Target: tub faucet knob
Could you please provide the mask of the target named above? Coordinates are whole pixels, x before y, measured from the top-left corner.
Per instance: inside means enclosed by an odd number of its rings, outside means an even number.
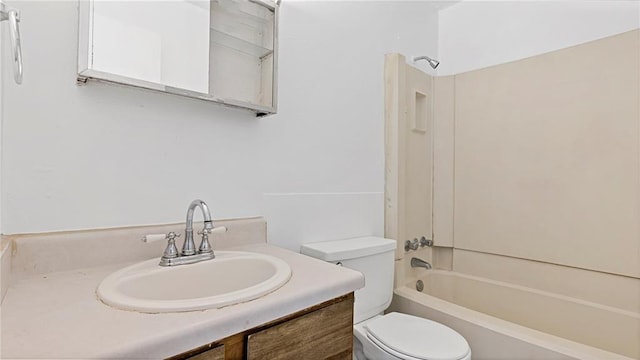
[[[413,241],[409,240],[407,240],[406,239],[404,248],[407,252],[410,250],[416,250],[420,247],[419,242],[417,238],[414,238]]]
[[[428,247],[432,247],[433,245],[433,241],[432,239],[428,239],[424,236],[422,236],[420,240],[420,246],[423,247],[427,246]]]

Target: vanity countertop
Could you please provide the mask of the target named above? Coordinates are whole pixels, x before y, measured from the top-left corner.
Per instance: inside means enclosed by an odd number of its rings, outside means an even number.
[[[10,287],[2,304],[1,333],[1,358],[59,359],[98,358],[154,359],[172,356],[260,325],[356,290],[364,286],[364,278],[360,273],[266,244],[256,244],[231,248],[227,250],[249,251],[271,255],[284,260],[291,266],[292,276],[288,283],[274,292],[255,300],[217,309],[177,313],[150,314],[114,309],[102,303],[97,299],[95,291],[101,280],[114,271],[131,263],[42,274],[22,278]],[[190,282],[199,279],[185,279]]]

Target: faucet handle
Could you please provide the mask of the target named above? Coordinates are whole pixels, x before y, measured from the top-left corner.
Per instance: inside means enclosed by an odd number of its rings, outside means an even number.
[[[177,237],[180,237],[180,233],[170,232],[166,234],[150,234],[143,236],[141,240],[146,243],[149,243],[163,240],[167,239],[168,240],[173,240]]]
[[[409,240],[406,240],[404,245],[404,249],[407,253],[410,250],[416,250],[420,247],[418,238],[414,238],[413,241]]]
[[[178,250],[175,244],[175,238],[180,237],[180,233],[170,232],[166,234],[166,238],[168,241],[167,247],[165,248],[162,259],[163,258],[174,258],[178,256]]]
[[[166,238],[166,234],[150,234],[143,236],[141,240],[146,243],[154,242],[167,239]]]
[[[424,236],[423,235],[420,239],[420,247],[426,247],[424,246],[431,247],[435,244],[434,243],[432,239],[428,239]]]
[[[227,228],[223,226],[218,226],[220,227],[215,227],[212,229],[204,229],[200,231],[197,232],[198,235],[204,235],[215,234],[224,233],[228,231],[228,229]]]
[[[152,242],[168,239],[168,243],[163,253],[163,258],[174,258],[178,256],[178,252],[177,248],[175,244],[175,238],[180,237],[180,233],[170,232],[166,234],[150,234],[143,237],[142,240],[147,243]]]
[[[208,239],[208,235],[214,233],[223,233],[227,231],[227,228],[223,226],[219,227],[216,227],[212,229],[206,228],[201,231],[197,233],[202,236],[201,242],[199,246],[198,252],[201,253],[213,253],[213,251],[210,244]]]

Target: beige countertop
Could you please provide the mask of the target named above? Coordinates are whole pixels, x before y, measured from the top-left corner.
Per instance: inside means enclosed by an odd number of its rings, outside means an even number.
[[[101,280],[114,271],[135,262],[33,275],[21,278],[9,287],[1,309],[1,359],[78,359],[101,358],[152,359],[168,357],[271,321],[353,291],[364,286],[364,277],[358,272],[327,263],[267,244],[254,244],[227,249],[269,254],[284,260],[291,266],[292,276],[289,282],[274,292],[255,300],[218,309],[178,313],[148,314],[114,309],[102,303],[96,298],[95,291]]]

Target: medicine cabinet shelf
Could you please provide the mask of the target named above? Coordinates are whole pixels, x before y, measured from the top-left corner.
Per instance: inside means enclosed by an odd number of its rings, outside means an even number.
[[[269,23],[271,14],[269,9],[265,8],[259,8],[248,6],[245,2],[234,0],[212,0],[211,3],[212,7],[219,11],[225,12],[227,16],[233,16],[243,21],[249,21],[253,23],[258,23],[265,24]]]
[[[210,40],[212,43],[224,46],[258,58],[263,58],[273,53],[273,50],[264,47],[215,29],[212,28],[210,32]]]

